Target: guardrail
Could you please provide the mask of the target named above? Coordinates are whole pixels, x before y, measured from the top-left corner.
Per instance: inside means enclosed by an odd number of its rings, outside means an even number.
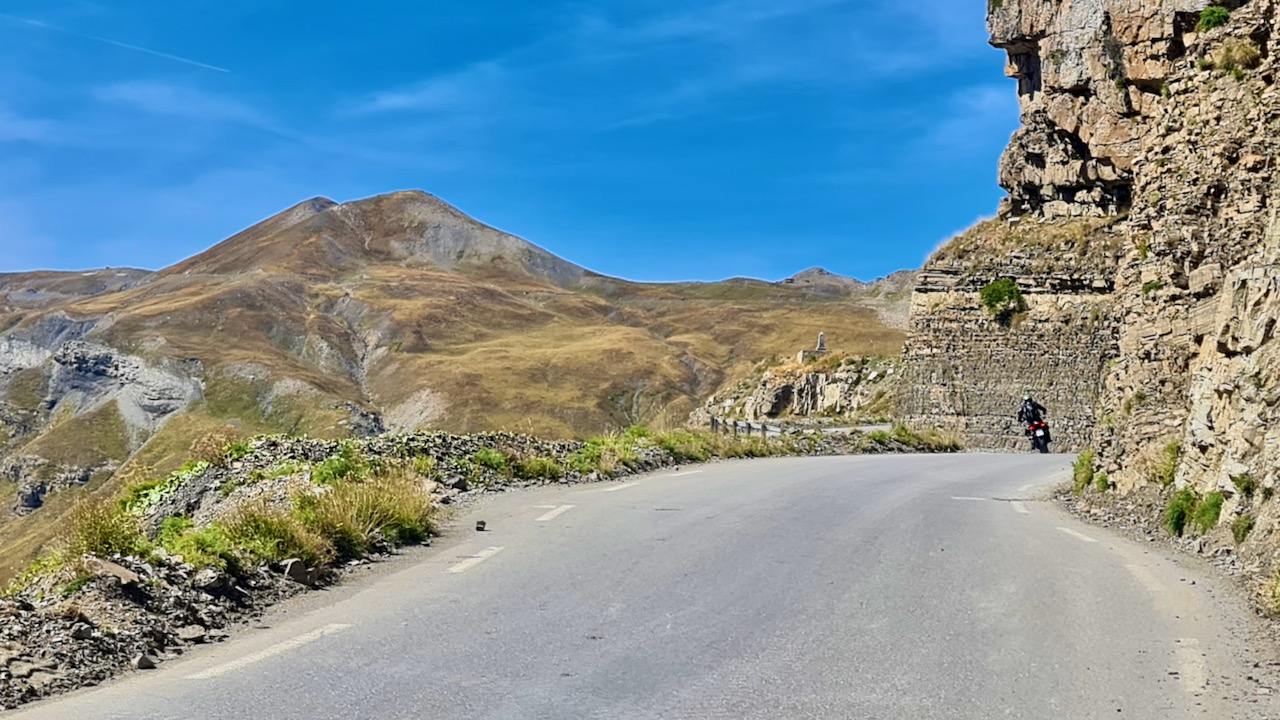
[[[764,423],[755,423],[747,421],[733,420],[724,420],[713,417],[710,422],[711,432],[716,433],[751,436],[756,435],[766,439],[783,436],[783,426]]]

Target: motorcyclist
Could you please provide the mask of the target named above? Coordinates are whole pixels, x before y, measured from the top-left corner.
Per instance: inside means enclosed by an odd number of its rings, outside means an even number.
[[[1029,425],[1033,423],[1042,422],[1047,411],[1045,407],[1034,400],[1030,393],[1026,393],[1017,415],[1018,420],[1024,424]]]

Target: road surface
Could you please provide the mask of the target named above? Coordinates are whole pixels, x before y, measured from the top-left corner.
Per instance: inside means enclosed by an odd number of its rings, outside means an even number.
[[[885,720],[1028,718],[1215,718],[1280,717],[1242,633],[1253,620],[1220,584],[1146,546],[1077,522],[1037,497],[1070,466],[1064,456],[957,455],[787,459],[713,464],[621,482],[505,494],[467,512],[446,538],[396,568],[351,587],[310,595],[281,612],[271,626],[114,683],[3,716],[17,720],[76,718],[312,720],[316,718],[442,719],[707,718],[862,718]],[[490,532],[473,531],[476,518],[486,519]]]

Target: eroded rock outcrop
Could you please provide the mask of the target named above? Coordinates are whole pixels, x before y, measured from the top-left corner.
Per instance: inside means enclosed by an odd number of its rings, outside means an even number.
[[[765,420],[833,418],[861,421],[883,421],[894,413],[897,399],[899,366],[896,361],[884,358],[834,357],[806,365],[791,363],[764,370],[711,397],[691,418],[691,424],[704,427],[712,418],[757,422]]]

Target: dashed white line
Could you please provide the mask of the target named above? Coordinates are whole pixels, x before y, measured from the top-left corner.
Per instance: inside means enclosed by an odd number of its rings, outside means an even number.
[[[957,496],[953,496],[951,499],[954,501],[981,502],[985,502],[989,499],[985,498]]]
[[[1016,501],[1012,501],[1011,504],[1014,510],[1018,513],[1026,515],[1030,514],[1029,510],[1026,507],[1022,502]]]
[[[633,483],[626,483],[608,488],[602,490],[602,492],[612,493],[627,489],[635,486],[640,483],[631,482]]]
[[[1085,542],[1092,543],[1097,543],[1097,540],[1072,529],[1064,527],[1059,527],[1058,530],[1078,539]]]
[[[243,668],[253,664],[298,648],[321,639],[326,636],[336,634],[353,626],[347,624],[330,624],[260,651],[214,667],[204,671],[187,676],[186,680],[208,680]]]
[[[693,470],[689,471],[674,473],[667,476],[668,477],[679,477],[697,474],[704,472],[703,470]]]
[[[505,549],[502,547],[490,547],[448,568],[446,572],[450,574],[459,574],[465,572],[490,559]]]
[[[548,522],[573,509],[577,506],[573,505],[564,505],[562,506],[554,506],[550,511],[535,519],[535,522]]]

